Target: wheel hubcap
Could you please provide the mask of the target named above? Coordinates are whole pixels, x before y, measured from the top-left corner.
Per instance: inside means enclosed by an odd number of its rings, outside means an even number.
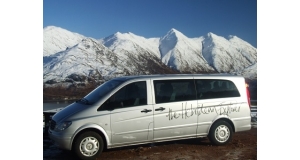
[[[94,137],[87,137],[83,139],[80,144],[80,152],[85,156],[92,156],[96,154],[98,152],[99,148],[99,144],[98,140]]]
[[[217,127],[215,131],[215,137],[218,142],[225,142],[229,139],[230,135],[230,131],[228,127],[224,125],[221,125]]]

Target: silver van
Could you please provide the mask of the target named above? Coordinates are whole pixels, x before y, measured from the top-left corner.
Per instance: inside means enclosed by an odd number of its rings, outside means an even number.
[[[250,100],[248,87],[245,81],[244,77],[225,74],[180,74],[176,75],[156,75],[128,76],[115,78],[101,85],[88,94],[83,98],[71,104],[62,110],[56,113],[52,118],[48,132],[50,137],[60,148],[68,150],[74,150],[77,155],[82,159],[95,159],[102,151],[104,147],[109,148],[182,139],[204,137],[208,137],[211,142],[216,145],[223,145],[229,142],[232,138],[234,132],[246,131],[251,129]]]

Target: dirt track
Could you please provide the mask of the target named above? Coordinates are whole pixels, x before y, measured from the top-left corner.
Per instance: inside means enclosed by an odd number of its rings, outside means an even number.
[[[116,160],[121,159],[130,160],[134,159],[139,160],[145,159],[156,160],[177,160],[200,159],[217,160],[238,159],[249,160],[247,159],[256,160],[257,158],[257,128],[253,128],[249,131],[239,132],[234,134],[232,141],[228,144],[224,146],[213,146],[207,138],[203,138],[183,140],[151,144],[126,147],[104,150],[98,159],[110,160],[114,159]],[[48,138],[44,138],[44,152],[43,159],[46,160],[56,160],[60,159],[67,160],[71,160],[77,159],[72,152],[68,151],[63,151],[54,147]]]

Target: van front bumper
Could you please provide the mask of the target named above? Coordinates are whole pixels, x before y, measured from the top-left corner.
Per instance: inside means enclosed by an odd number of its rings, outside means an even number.
[[[54,141],[54,144],[58,146],[60,148],[66,150],[70,150],[72,149],[71,144],[71,135],[67,135],[63,133],[59,132],[54,132],[49,129],[48,131],[48,135],[50,139]]]

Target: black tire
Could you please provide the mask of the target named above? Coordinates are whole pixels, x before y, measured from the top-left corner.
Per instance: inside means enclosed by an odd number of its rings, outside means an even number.
[[[224,145],[231,141],[233,134],[233,130],[231,126],[228,122],[224,121],[216,121],[212,126],[209,133],[208,137],[211,143],[213,143],[215,145]]]
[[[95,159],[102,153],[104,146],[103,140],[101,136],[100,135],[96,133],[91,131],[87,131],[79,135],[79,137],[75,140],[73,148],[74,151],[79,158],[85,160],[90,160]]]

